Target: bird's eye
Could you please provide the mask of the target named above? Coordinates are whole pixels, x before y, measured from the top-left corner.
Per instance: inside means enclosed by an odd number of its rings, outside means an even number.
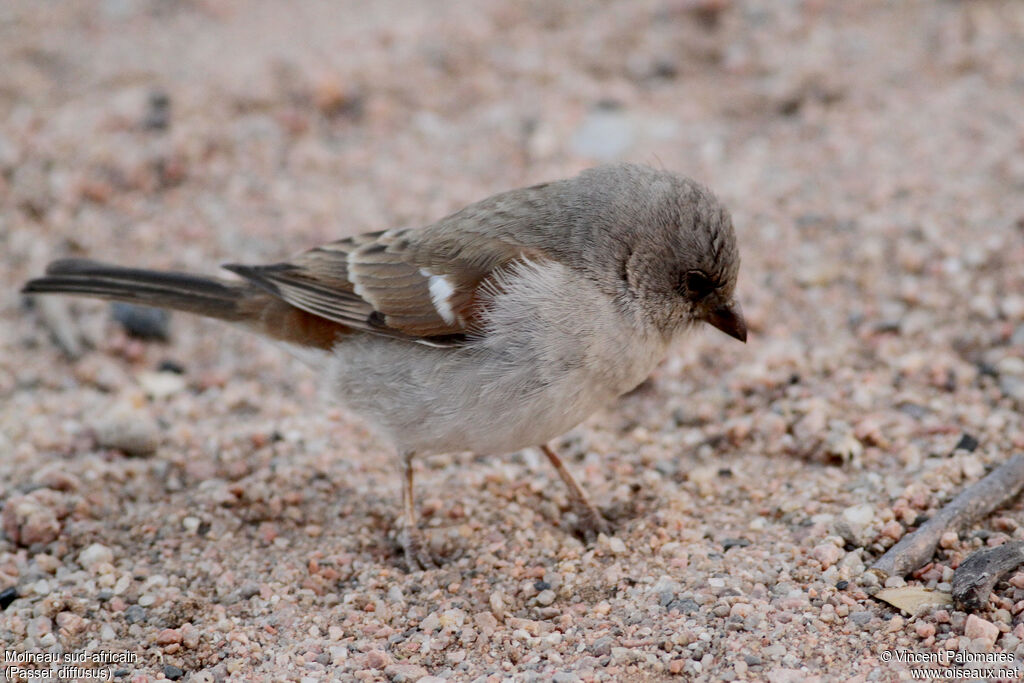
[[[692,270],[687,272],[683,275],[680,289],[682,294],[691,300],[696,302],[701,300],[708,296],[718,286],[702,272],[697,270]]]

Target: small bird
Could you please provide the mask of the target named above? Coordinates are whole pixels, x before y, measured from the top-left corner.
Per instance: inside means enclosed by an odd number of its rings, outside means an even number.
[[[394,446],[404,480],[398,539],[410,570],[436,566],[426,548],[415,515],[412,462],[415,455],[468,451],[496,455],[539,446],[565,483],[584,538],[592,539],[608,525],[548,443],[643,381],[664,356],[673,340],[702,321],[745,343],[747,326],[734,295],[740,260],[731,216],[706,187],[676,174],[639,165],[620,164],[589,169],[575,177],[504,192],[474,203],[426,227],[375,232],[334,241],[273,265],[225,265],[240,281],[114,266],[83,259],[58,260],[50,264],[44,277],[27,282],[22,292],[78,294],[189,312],[223,320],[268,336],[315,369],[331,395],[376,427]]]

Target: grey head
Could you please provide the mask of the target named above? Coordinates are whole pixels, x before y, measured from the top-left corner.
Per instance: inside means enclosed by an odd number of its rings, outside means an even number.
[[[702,321],[744,342],[747,327],[734,295],[740,260],[730,215],[709,189],[677,174],[640,165],[620,164],[591,168],[575,177],[501,193],[470,205],[425,229],[423,242],[414,246],[421,267],[440,268],[453,261],[484,273],[508,257],[531,252],[555,258],[592,280],[600,289],[620,303],[623,309],[668,336]]]
[[[582,268],[606,291],[668,335],[703,321],[741,341],[746,341],[746,326],[740,306],[734,297],[740,259],[731,217],[711,191],[691,180],[672,173],[644,166],[624,164],[591,169],[564,183],[562,196],[567,214],[573,216],[566,247],[580,255]]]

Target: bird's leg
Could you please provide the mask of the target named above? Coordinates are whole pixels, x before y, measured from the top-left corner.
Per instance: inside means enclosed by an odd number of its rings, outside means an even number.
[[[401,454],[403,469],[403,510],[400,524],[399,541],[402,547],[407,567],[410,572],[422,569],[426,570],[437,566],[425,547],[423,536],[417,522],[414,501],[414,474],[412,461],[415,454],[411,452],[405,452]]]
[[[572,507],[579,520],[579,530],[585,541],[589,543],[595,541],[599,533],[608,533],[611,527],[598,510],[589,500],[585,493],[568,470],[559,456],[548,446],[548,445],[544,444],[539,446],[552,464],[567,487]]]

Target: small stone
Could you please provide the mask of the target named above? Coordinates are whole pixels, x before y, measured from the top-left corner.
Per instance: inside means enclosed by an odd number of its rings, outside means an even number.
[[[441,621],[439,615],[435,612],[425,617],[420,623],[420,630],[426,633],[433,633],[441,628]]]
[[[996,624],[981,618],[971,613],[967,618],[964,632],[966,637],[971,640],[982,640],[990,647],[995,644],[1000,632]]]
[[[34,482],[38,483],[47,488],[59,491],[73,492],[79,490],[81,486],[81,482],[79,478],[73,474],[62,469],[61,466],[52,466],[38,471],[32,478]]]
[[[619,538],[615,536],[607,536],[603,534],[599,534],[598,543],[606,547],[611,552],[618,555],[627,553],[628,551],[624,542]]]
[[[964,432],[954,448],[954,451],[959,450],[963,450],[969,452],[974,452],[979,445],[979,441],[973,435]]]
[[[873,612],[867,611],[859,611],[855,612],[851,612],[848,618],[852,622],[858,625],[863,626],[869,623],[874,617]]]
[[[858,462],[863,454],[863,446],[854,434],[849,425],[844,424],[832,428],[826,439],[825,448],[826,453],[845,463]]]
[[[882,536],[890,538],[894,540],[898,540],[902,537],[904,530],[902,525],[897,521],[893,520],[886,523],[883,527],[881,532]]]
[[[112,302],[111,311],[114,318],[130,335],[143,339],[153,339],[165,341],[169,338],[169,326],[170,314],[163,309],[122,302]]]
[[[125,609],[124,613],[125,620],[130,624],[140,623],[146,620],[147,616],[147,611],[145,608],[138,605],[132,605]]]
[[[747,547],[752,543],[748,540],[743,538],[727,538],[722,541],[723,552],[735,547]]]
[[[240,587],[226,596],[223,600],[224,604],[234,604],[248,600],[253,597],[260,594],[260,588],[258,584],[250,581],[245,583]]]
[[[713,466],[706,466],[702,467],[695,467],[687,472],[687,479],[695,484],[703,491],[709,487],[718,475],[718,468]]]
[[[165,398],[181,391],[187,387],[186,379],[179,373],[161,371],[159,372],[144,372],[139,374],[137,379],[140,385],[148,396],[155,399]]]
[[[374,669],[383,669],[390,664],[391,659],[387,653],[379,649],[373,649],[367,655],[367,667]]]
[[[846,508],[833,524],[834,531],[846,541],[857,546],[864,546],[868,543],[867,531],[874,518],[875,510],[871,504],[861,504]]]
[[[325,117],[332,118],[342,116],[353,118],[361,117],[363,111],[365,96],[360,88],[352,84],[347,84],[334,75],[325,75],[318,79],[312,89],[312,99],[315,106]]]
[[[450,609],[444,611],[440,616],[439,620],[442,628],[453,630],[459,629],[465,622],[466,614],[463,610],[457,609]]]
[[[185,366],[181,363],[172,359],[164,359],[157,365],[157,373],[164,373],[164,372],[181,375],[185,374]]]
[[[556,595],[554,591],[547,589],[549,590],[544,590],[539,593],[536,598],[537,603],[543,606],[548,606],[552,604],[556,599]]]
[[[824,404],[818,402],[811,406],[803,417],[793,425],[792,431],[795,437],[802,443],[813,443],[819,441],[827,426],[827,411]],[[802,281],[819,279],[810,273],[804,273],[799,277]]]
[[[64,611],[57,614],[55,619],[58,629],[62,636],[74,635],[82,631],[89,623],[86,619],[72,612]]]
[[[956,547],[959,543],[959,537],[956,531],[947,531],[942,534],[940,538],[939,544],[941,548],[948,549]]]
[[[578,683],[582,680],[579,675],[573,672],[561,671],[554,674],[551,679],[553,683]]]
[[[7,609],[12,603],[20,597],[16,587],[12,586],[0,592],[0,611]]]
[[[99,543],[95,543],[90,545],[81,551],[78,557],[79,564],[85,569],[91,571],[101,564],[112,564],[114,559],[113,553],[111,549]]]
[[[604,636],[594,641],[588,648],[589,652],[594,655],[600,657],[610,655],[614,639],[608,636]]]
[[[97,438],[97,442],[101,447],[119,450],[128,455],[145,456],[155,452],[159,444],[160,433],[155,421],[140,411],[123,408],[115,410],[95,422],[92,426]]]
[[[33,619],[28,623],[27,632],[29,637],[38,641],[45,636],[52,633],[52,622],[47,616],[40,616]]]
[[[824,543],[815,547],[812,552],[815,559],[821,564],[823,569],[830,567],[840,560],[844,554],[843,550],[834,543]]]
[[[170,106],[171,102],[168,94],[161,90],[156,90],[151,92],[147,100],[146,112],[143,118],[142,123],[143,128],[150,130],[166,130],[170,124]]]
[[[165,677],[171,680],[177,680],[185,674],[184,670],[176,666],[170,665],[164,665],[163,669],[163,673]]]
[[[489,604],[492,612],[499,620],[503,617],[505,610],[502,591],[494,591],[489,598]]]
[[[1014,356],[1006,356],[997,362],[995,366],[995,371],[1001,375],[1014,375],[1019,376],[1024,375],[1024,359]]]
[[[999,305],[1003,315],[1012,320],[1018,320],[1024,318],[1024,296],[1016,295],[1006,295],[1000,301]]]
[[[4,532],[13,543],[25,546],[50,543],[56,539],[60,533],[62,527],[52,506],[47,504],[44,493],[33,492],[27,495],[11,497],[4,506],[0,518]],[[42,492],[49,491],[42,488]]]
[[[122,574],[117,580],[113,587],[111,592],[115,595],[123,595],[131,585],[132,580],[130,574]],[[101,565],[101,571],[103,568]]]
[[[1019,404],[1024,406],[1024,377],[1012,375],[1001,375],[999,378],[999,386],[1003,393],[1008,397],[1013,399]]]
[[[187,648],[192,649],[196,648],[199,644],[200,636],[198,629],[190,623],[186,622],[180,626],[181,640],[182,645]]]
[[[396,664],[389,665],[385,669],[385,674],[389,679],[395,683],[415,683],[419,681],[428,674],[427,670],[423,667],[412,664]]]
[[[678,611],[681,614],[695,614],[700,612],[700,605],[692,598],[686,597],[688,598],[674,599],[665,606],[666,611],[670,612],[674,610]]]
[[[985,465],[979,457],[973,455],[960,458],[961,469],[964,477],[970,480],[979,479],[985,474]]]
[[[870,504],[865,503],[849,507],[843,510],[842,514],[842,518],[852,524],[863,526],[870,524],[874,517],[875,512],[874,507]]]
[[[167,628],[159,632],[156,639],[156,643],[160,645],[177,644],[182,642],[182,633],[177,629],[171,629]]]

